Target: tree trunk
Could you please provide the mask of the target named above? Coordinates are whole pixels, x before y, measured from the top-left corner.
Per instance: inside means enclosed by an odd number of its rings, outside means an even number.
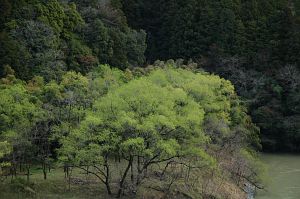
[[[26,166],[27,172],[27,182],[29,182],[30,174],[30,166],[28,165]]]
[[[11,181],[13,180],[14,173],[13,168],[12,166],[10,169]]]
[[[120,198],[123,190],[124,183],[126,179],[127,174],[129,170],[132,165],[132,161],[133,159],[131,155],[127,166],[125,170],[119,185],[119,189],[118,191],[117,198]]]
[[[46,164],[44,162],[43,165],[43,170],[44,180],[48,179],[47,178]]]
[[[110,177],[110,173],[108,161],[108,155],[106,155],[105,158],[105,165],[103,165],[107,168],[106,169],[105,184],[107,189],[108,194],[110,195],[112,194],[109,182]]]
[[[71,181],[72,169],[73,168],[70,169],[70,167],[66,167],[69,168],[67,169],[68,177],[68,184],[69,188],[68,186],[70,192]],[[69,174],[69,169],[70,171],[70,172]]]
[[[67,178],[67,167],[68,166],[64,165],[64,170],[65,178]]]
[[[71,177],[72,176],[68,175],[68,190],[70,191]]]
[[[131,167],[131,181],[133,185],[134,182],[134,177],[133,164]]]
[[[136,182],[136,186],[139,185],[140,181],[141,167],[140,155],[139,157],[138,155],[137,162],[137,171]]]
[[[107,191],[107,192],[110,196],[112,194],[110,186],[108,181],[106,181],[105,184]]]
[[[17,175],[17,164],[14,164],[13,169],[13,174],[15,177],[16,179]]]

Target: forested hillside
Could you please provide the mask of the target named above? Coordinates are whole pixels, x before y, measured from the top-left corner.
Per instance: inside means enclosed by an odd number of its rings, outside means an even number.
[[[165,198],[238,199],[250,197],[256,189],[263,189],[265,168],[259,160],[257,150],[300,152],[300,1],[295,0],[98,0],[0,0],[0,198],[32,197],[41,198],[140,198]]]
[[[35,75],[40,75],[44,77],[48,80],[60,77],[66,70],[74,70],[85,74],[100,63],[106,63],[123,69],[129,66],[138,66],[144,63],[144,53],[146,46],[145,41],[146,35],[144,31],[136,31],[128,27],[124,16],[117,1],[83,1],[71,1],[73,2],[52,0],[47,1],[29,0],[1,0],[1,17],[0,25],[1,29],[0,40],[0,64],[2,67],[0,73],[4,75],[3,66],[8,65],[12,67],[16,72],[17,77],[27,80],[31,79]]]
[[[238,93],[247,101],[251,116],[256,124],[261,128],[263,149],[270,151],[300,151],[299,145],[300,141],[300,61],[300,0],[220,0],[216,1],[198,0],[180,0],[156,1],[146,0],[142,1],[136,0],[123,0],[124,11],[131,27],[145,29],[148,35],[146,56],[149,62],[159,59],[165,60],[171,58],[182,58],[186,60],[192,59],[201,66],[232,81]]]
[[[29,80],[35,75],[40,75],[48,80],[60,77],[65,71],[74,70],[85,74],[99,64],[108,64],[123,69],[130,67],[142,66],[158,59],[164,60],[181,58],[187,61],[191,59],[207,70],[218,74],[232,81],[238,93],[246,100],[253,120],[261,129],[262,135],[263,149],[271,151],[299,151],[300,135],[299,119],[300,84],[299,80],[300,24],[299,16],[300,4],[299,0],[222,0],[218,1],[190,0],[179,1],[175,0],[163,1],[140,0],[86,1],[41,1],[27,0],[17,1],[1,0],[0,63],[1,67],[0,74],[5,77],[3,66],[8,65],[16,71],[16,76],[22,79]]]

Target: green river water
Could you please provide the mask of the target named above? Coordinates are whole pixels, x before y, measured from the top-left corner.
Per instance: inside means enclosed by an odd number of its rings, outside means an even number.
[[[275,154],[263,154],[262,157],[263,162],[267,164],[269,170],[268,174],[269,178],[268,183],[266,187],[266,191],[259,191],[259,192],[255,199],[300,199],[300,155]]]

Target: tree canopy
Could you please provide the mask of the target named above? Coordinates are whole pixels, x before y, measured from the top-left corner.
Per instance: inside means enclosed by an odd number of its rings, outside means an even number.
[[[277,0],[243,0],[239,1],[231,0],[212,1],[200,0],[186,0],[182,1],[172,0],[168,1],[134,0],[122,0],[124,12],[131,27],[145,29],[148,34],[146,56],[149,61],[182,58],[186,60],[191,59],[207,70],[216,73],[229,80],[235,85],[238,93],[247,101],[251,116],[256,124],[261,128],[263,147],[264,151],[299,151],[299,137],[298,128],[295,122],[299,117],[299,111],[295,111],[295,107],[300,104],[293,99],[298,99],[299,85],[293,80],[299,73],[299,11],[299,1]],[[290,78],[293,83],[285,81]],[[294,87],[290,88],[292,83]]]
[[[30,167],[35,164],[42,164],[44,179],[47,179],[47,167],[55,161],[67,168],[78,168],[96,177],[106,188],[109,195],[120,197],[124,194],[139,194],[141,190],[151,187],[172,193],[177,189],[186,194],[196,195],[200,193],[197,187],[201,185],[207,173],[219,172],[223,175],[231,174],[226,180],[231,181],[239,178],[232,167],[237,162],[249,162],[249,167],[237,166],[242,172],[243,177],[238,182],[248,179],[255,184],[261,184],[259,167],[255,165],[250,166],[256,157],[254,150],[259,148],[258,129],[252,122],[230,82],[217,76],[201,71],[196,71],[193,64],[183,65],[179,62],[170,61],[166,63],[159,62],[144,69],[140,68],[123,71],[111,68],[107,65],[101,65],[85,76],[71,71],[64,74],[60,80],[52,80],[46,83],[41,76],[35,76],[32,80],[25,82],[15,78],[11,69],[7,67],[7,77],[2,79],[0,96],[4,99],[0,102],[1,112],[1,159],[3,169],[10,167],[15,174],[18,166],[26,166],[28,181],[30,177]],[[183,181],[191,188],[187,190],[181,189]],[[229,196],[231,192],[215,193],[215,195]],[[158,183],[160,187],[153,187],[154,182]],[[221,150],[223,155],[219,156]]]

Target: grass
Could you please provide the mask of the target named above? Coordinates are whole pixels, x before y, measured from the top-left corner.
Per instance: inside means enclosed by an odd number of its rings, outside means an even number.
[[[52,169],[50,173],[47,174],[47,180],[43,180],[43,171],[39,168],[35,168],[31,170],[30,180],[28,183],[25,175],[18,175],[16,179],[11,180],[10,176],[1,183],[0,184],[0,199],[22,199],[26,198],[49,199],[80,199],[84,198],[88,199],[101,198],[110,198],[106,193],[105,187],[99,182],[91,175],[87,175],[82,171],[78,169],[73,169],[71,177],[71,182],[69,188],[69,181],[67,177],[66,179],[62,168]]]
[[[43,180],[43,170],[39,167],[35,167],[31,169],[30,181],[28,183],[25,175],[19,174],[16,179],[11,180],[11,176],[7,177],[4,181],[0,182],[0,199],[28,199],[32,198],[39,199],[93,199],[97,198],[102,199],[112,199],[112,197],[107,194],[105,186],[95,176],[86,174],[83,170],[77,169],[73,169],[71,173],[70,184],[69,183],[69,178],[65,178],[65,174],[62,168],[56,168],[47,173],[47,180]],[[147,199],[163,199],[161,198],[175,199],[192,198],[201,198],[200,194],[208,194],[210,197],[215,196],[221,198],[225,198],[238,199],[246,197],[238,187],[225,178],[224,179],[217,175],[205,177],[206,171],[203,173],[197,171],[189,178],[196,185],[195,190],[190,190],[185,186],[184,181],[179,179],[172,187],[173,188],[172,192],[166,194],[154,188],[162,188],[166,186],[165,182],[150,177],[138,190],[137,195],[127,194],[129,195],[121,197],[124,199],[140,198]],[[118,178],[120,175],[118,171],[123,170],[126,165],[121,163],[118,167],[120,167],[111,169],[112,179],[111,187],[116,194]],[[187,192],[190,197],[182,194]],[[149,176],[151,176],[151,170],[149,168]],[[166,182],[171,181],[166,178]],[[158,168],[154,168],[154,170],[158,170]]]
[[[32,199],[30,198],[39,199],[93,199],[97,198],[102,199],[112,199],[113,197],[109,196],[103,183],[102,183],[96,178],[92,174],[88,175],[81,169],[72,169],[69,188],[69,179],[65,178],[65,174],[62,168],[52,169],[50,173],[47,173],[47,180],[44,180],[42,168],[38,167],[35,167],[30,170],[30,180],[31,181],[27,182],[27,176],[19,173],[12,181],[11,176],[9,176],[1,182],[0,179],[0,199]],[[141,188],[136,196],[123,196],[122,199],[142,198],[145,199],[157,199],[162,198],[161,193],[154,190],[148,190]],[[118,172],[115,167],[112,172],[114,177],[118,176]],[[127,165],[121,164],[121,169]],[[115,181],[117,179],[112,179]]]

